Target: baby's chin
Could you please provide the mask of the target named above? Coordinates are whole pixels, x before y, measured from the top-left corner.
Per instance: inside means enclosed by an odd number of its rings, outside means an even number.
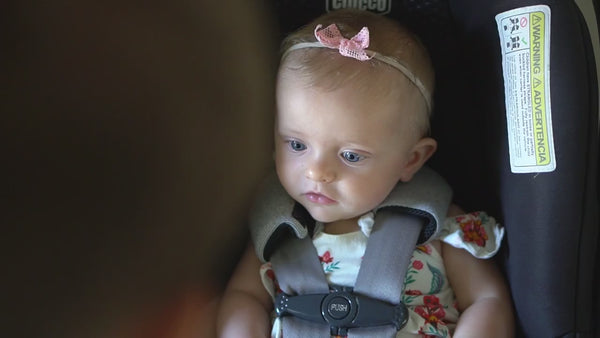
[[[316,221],[325,224],[346,220],[351,219],[362,216],[365,213],[356,215],[352,214],[344,214],[328,212],[327,210],[322,210],[322,208],[312,206],[308,206],[304,205],[304,206],[309,213],[312,218]]]
[[[340,218],[333,215],[324,210],[318,210],[322,208],[320,208],[308,205],[308,206],[303,204],[303,205],[313,219],[318,222],[325,223],[329,223],[334,222],[340,219]]]

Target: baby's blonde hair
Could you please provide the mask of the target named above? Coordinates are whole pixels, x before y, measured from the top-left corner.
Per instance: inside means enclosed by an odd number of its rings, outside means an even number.
[[[370,34],[370,45],[367,49],[394,59],[405,66],[421,81],[428,92],[432,94],[434,87],[434,71],[428,54],[424,46],[416,36],[396,21],[370,12],[352,9],[345,9],[328,13],[318,18],[290,35],[283,41],[281,51],[283,53],[299,43],[316,41],[314,31],[318,23],[324,27],[334,24],[338,27],[342,35],[348,39],[355,35],[364,27],[368,27]],[[308,86],[316,86],[326,89],[333,90],[349,82],[356,83],[381,71],[392,71],[397,73],[396,82],[389,84],[381,84],[384,89],[390,92],[398,89],[398,84],[410,83],[404,74],[381,61],[373,59],[364,62],[368,63],[370,67],[356,67],[358,61],[347,57],[340,57],[339,52],[334,49],[324,48],[302,48],[289,53],[281,60],[280,71],[295,71],[294,76],[298,76],[304,80]],[[422,112],[411,115],[418,129],[424,134],[428,133],[430,113],[424,98],[412,83],[415,96],[421,97]]]

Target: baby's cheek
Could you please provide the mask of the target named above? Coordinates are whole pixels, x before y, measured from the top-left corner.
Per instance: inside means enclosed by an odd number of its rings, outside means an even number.
[[[387,189],[360,188],[358,189],[354,189],[353,196],[355,196],[353,207],[361,214],[366,213],[374,209],[383,202],[389,193]]]

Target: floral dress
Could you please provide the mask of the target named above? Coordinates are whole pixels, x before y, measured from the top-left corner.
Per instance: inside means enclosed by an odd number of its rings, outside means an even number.
[[[451,337],[459,315],[456,305],[456,299],[447,279],[442,257],[434,245],[426,244],[415,248],[405,277],[402,300],[409,310],[409,319],[405,327],[395,337]],[[313,243],[316,248],[325,274],[330,285],[354,286],[360,265],[373,224],[373,214],[369,213],[359,220],[360,231],[334,235],[323,232],[323,226],[318,224],[313,237]],[[499,249],[504,230],[496,224],[495,220],[483,212],[476,212],[446,219],[437,239],[456,247],[465,249],[475,257],[485,259],[492,257]],[[278,290],[276,278],[270,264],[266,263],[261,266],[260,272],[263,284],[272,297],[276,297]],[[275,317],[271,337],[282,337],[280,320]]]

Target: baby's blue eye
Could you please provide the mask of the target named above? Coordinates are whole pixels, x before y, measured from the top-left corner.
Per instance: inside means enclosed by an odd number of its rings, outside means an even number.
[[[344,151],[341,155],[346,161],[354,163],[361,161],[363,158],[364,157],[356,153],[348,151]]]
[[[305,145],[299,141],[293,140],[289,142],[290,148],[294,151],[299,152],[305,150],[306,150],[306,145]]]

